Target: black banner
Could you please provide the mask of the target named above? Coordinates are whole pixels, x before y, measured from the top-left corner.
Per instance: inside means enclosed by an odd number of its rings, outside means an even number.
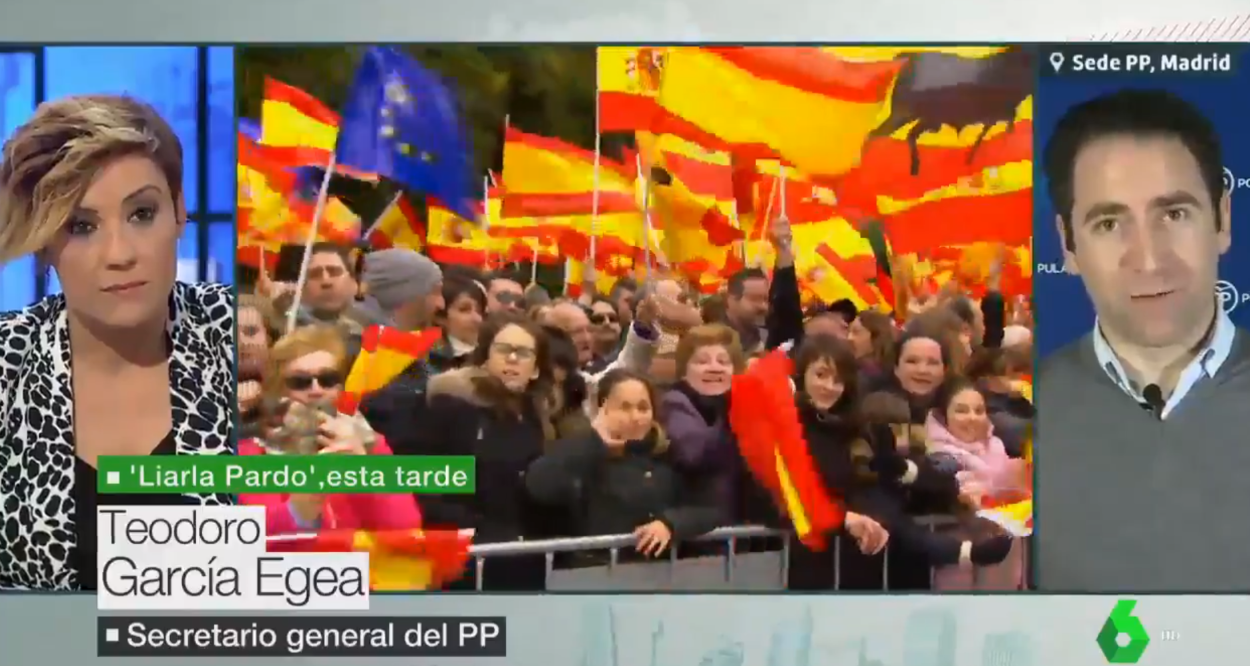
[[[313,657],[373,656],[378,657],[416,656],[423,657],[506,657],[506,617],[244,616],[218,617],[120,617],[98,617],[98,657],[181,656],[228,657],[308,656]]]

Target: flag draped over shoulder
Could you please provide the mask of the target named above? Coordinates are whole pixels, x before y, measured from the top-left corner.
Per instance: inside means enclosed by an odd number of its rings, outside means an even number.
[[[358,69],[344,106],[337,144],[337,159],[340,164],[388,178],[438,199],[463,218],[474,219],[475,181],[472,177],[468,139],[459,114],[458,103],[453,93],[437,76],[394,48],[370,47]]]
[[[792,522],[800,541],[813,550],[823,550],[828,544],[827,533],[840,528],[845,518],[845,508],[840,499],[832,497],[822,482],[803,435],[790,380],[794,365],[784,350],[776,350],[757,361],[745,372],[734,377],[730,397],[730,424],[737,438],[742,456],[754,478],[771,494],[779,507]]]

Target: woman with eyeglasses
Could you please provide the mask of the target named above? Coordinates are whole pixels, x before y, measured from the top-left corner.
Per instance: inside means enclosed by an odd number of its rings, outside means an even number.
[[[426,394],[426,404],[405,427],[394,430],[405,434],[394,442],[396,452],[407,455],[468,455],[476,457],[476,493],[461,495],[422,495],[421,504],[426,524],[440,528],[473,529],[475,543],[513,542],[560,535],[564,522],[532,501],[525,489],[525,473],[531,462],[543,453],[548,441],[556,439],[550,412],[553,379],[547,339],[540,327],[520,313],[497,313],[487,318],[468,366],[431,377]],[[485,590],[545,590],[545,559],[540,556],[498,557],[485,562],[482,581],[471,571],[452,587]]]
[[[347,349],[339,329],[329,324],[298,328],[280,339],[270,350],[264,382],[264,420],[261,437],[239,441],[239,455],[321,454],[330,455],[390,455],[391,450],[387,442],[371,430],[363,418],[335,413],[334,406],[343,387],[347,366]],[[384,530],[420,528],[421,520],[414,497],[407,494],[240,494],[239,503],[265,506],[269,535],[305,532],[324,528]]]

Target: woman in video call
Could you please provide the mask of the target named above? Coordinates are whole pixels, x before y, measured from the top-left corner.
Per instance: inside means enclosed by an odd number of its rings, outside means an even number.
[[[97,504],[233,504],[225,495],[96,495],[96,464],[101,455],[232,454],[234,303],[227,286],[176,283],[177,243],[185,228],[182,147],[170,126],[150,106],[126,97],[100,95],[67,98],[42,104],[29,122],[16,130],[0,153],[0,264],[31,254],[58,278],[62,292],[20,311],[0,314],[0,589],[95,590],[96,582]]]

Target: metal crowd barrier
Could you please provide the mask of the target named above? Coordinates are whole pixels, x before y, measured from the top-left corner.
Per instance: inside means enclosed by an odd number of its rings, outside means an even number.
[[[523,556],[544,556],[547,591],[647,592],[678,591],[785,591],[788,578],[792,532],[756,526],[736,526],[721,528],[669,548],[667,557],[650,561],[621,560],[621,552],[636,545],[636,536],[627,534],[476,544],[470,547],[477,589],[481,591],[488,560]],[[557,565],[557,556],[566,553],[593,553],[607,551],[607,564],[566,568]],[[781,551],[739,552],[738,545],[743,539],[781,538]],[[834,549],[833,589],[841,589],[841,555],[844,548],[856,548],[845,539],[837,536],[830,547]],[[698,543],[724,544],[724,553],[683,558],[683,551]],[[1016,540],[1011,557],[1021,557],[1021,572],[1028,572],[1029,538]],[[932,530],[956,524],[953,518],[939,516],[917,517],[918,522]],[[883,556],[882,589],[889,590],[889,548],[888,544]],[[270,542],[309,539],[312,535],[269,536]],[[973,567],[972,584],[981,584],[984,573],[982,569]],[[934,580],[935,570],[930,569],[930,582]]]

